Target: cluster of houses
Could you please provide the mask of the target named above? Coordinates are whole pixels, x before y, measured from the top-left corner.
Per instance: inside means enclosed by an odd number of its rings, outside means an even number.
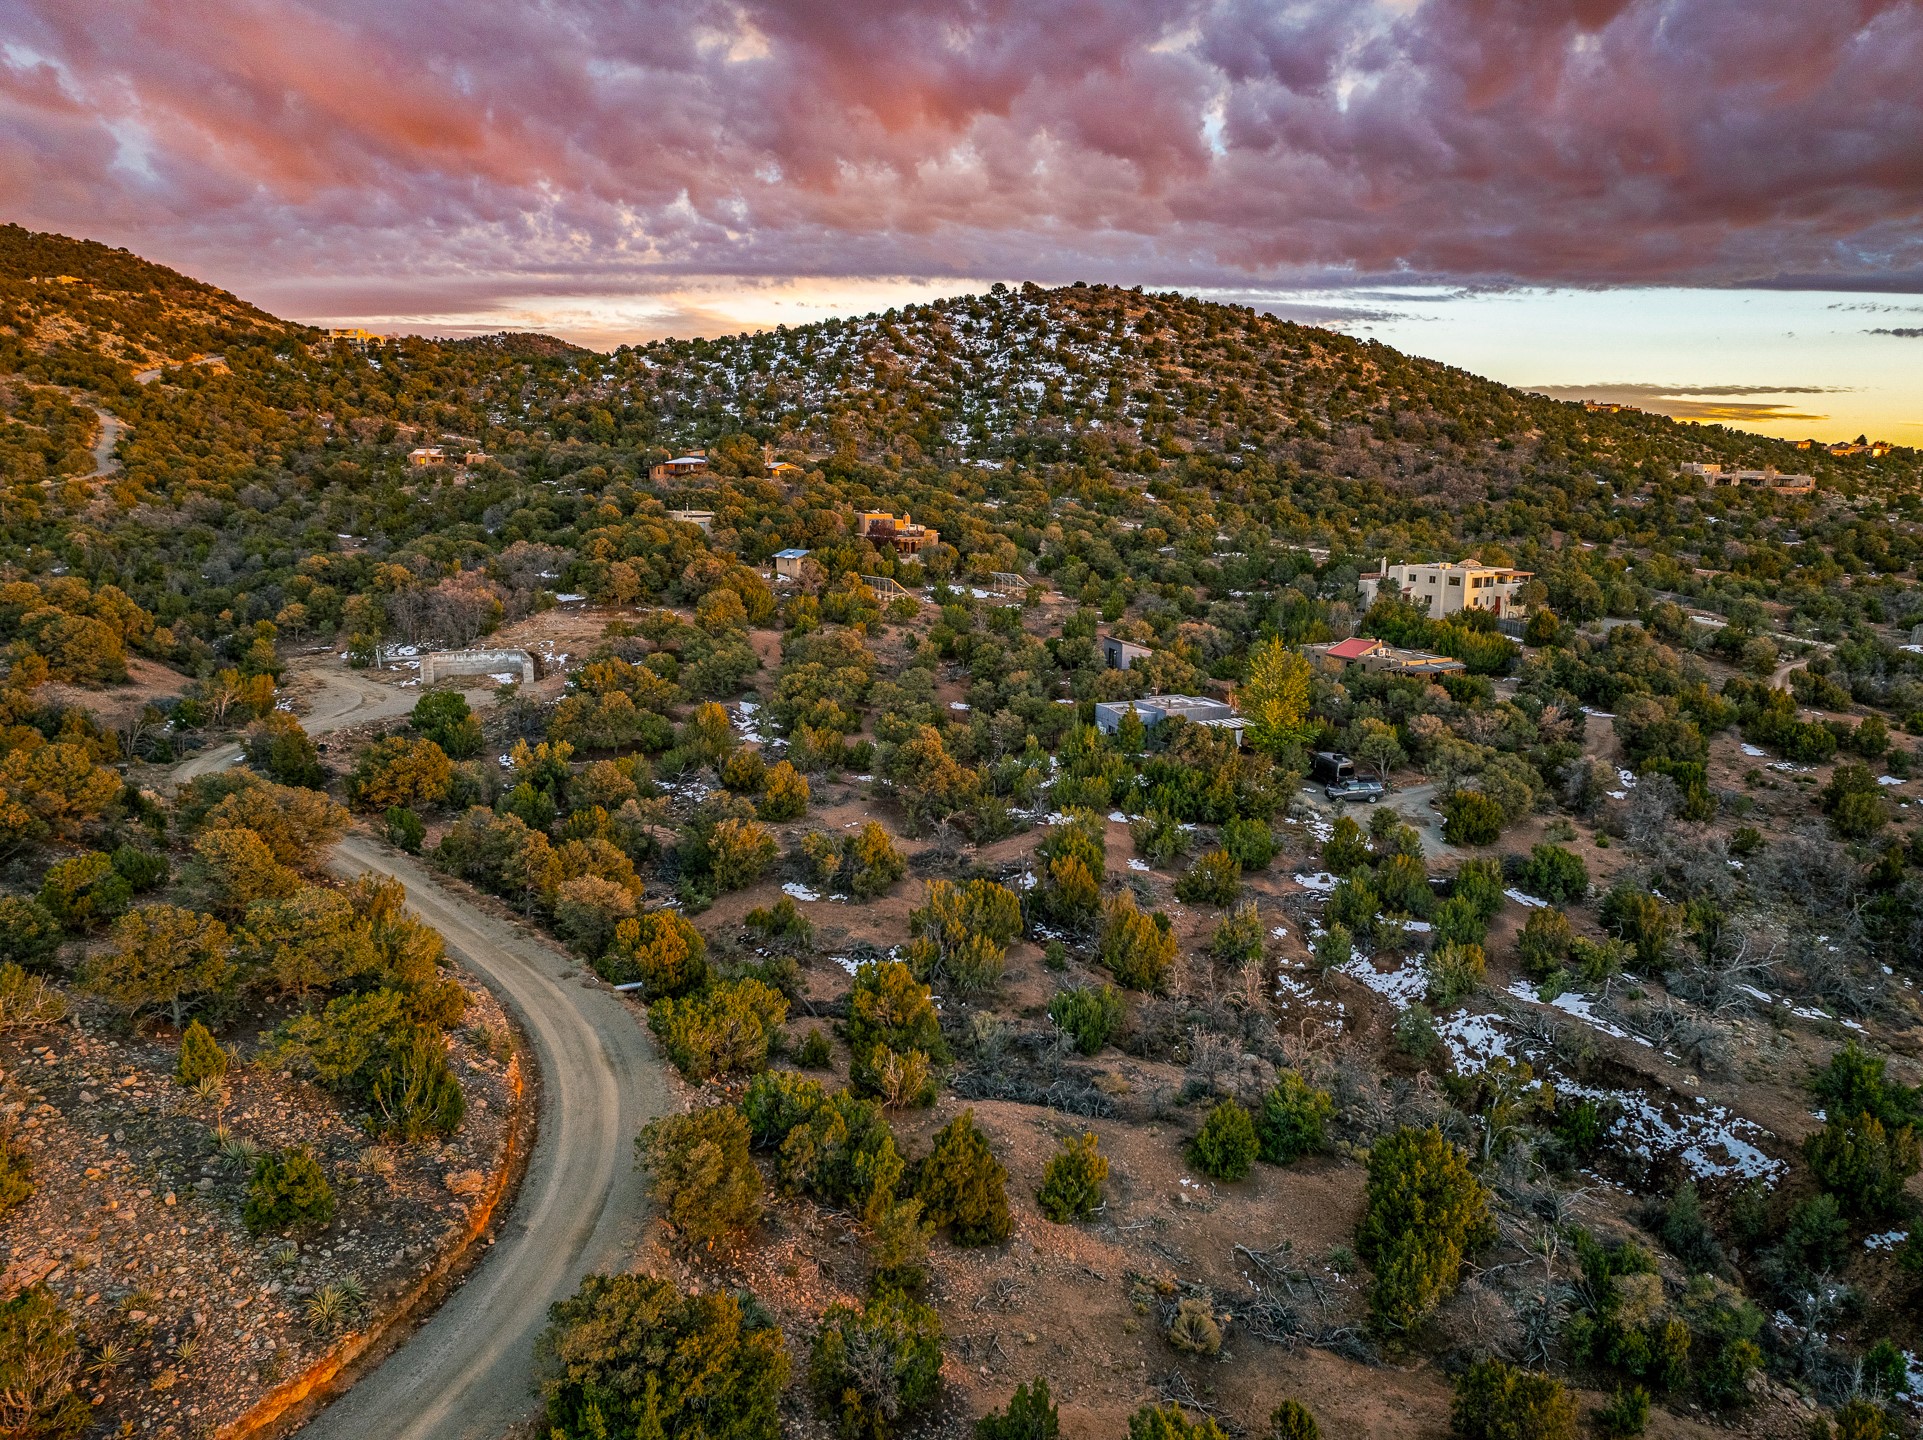
[[[1377,572],[1361,577],[1365,605],[1386,592],[1425,606],[1432,619],[1470,609],[1483,609],[1508,619],[1527,613],[1517,595],[1532,573],[1507,567],[1487,566],[1472,558],[1452,563],[1390,565],[1385,558]],[[1173,717],[1240,735],[1247,723],[1236,711],[1232,702],[1194,696],[1157,694],[1138,699],[1097,703],[1096,723],[1106,733],[1115,733],[1131,711],[1149,729]],[[1464,662],[1442,654],[1392,645],[1367,636],[1308,647],[1313,655],[1340,666],[1358,665],[1368,670],[1431,681],[1467,670]],[[1098,637],[1103,660],[1109,669],[1126,671],[1151,654],[1152,648],[1109,633]]]
[[[1874,459],[1884,458],[1896,447],[1889,441],[1871,441],[1860,435],[1856,441],[1830,443],[1809,439],[1794,442],[1795,448],[1802,450],[1820,450],[1837,457],[1846,457],[1866,455]]]
[[[903,558],[915,558],[940,541],[939,530],[914,522],[910,514],[897,515],[881,511],[861,511],[854,516],[854,534]],[[649,476],[656,481],[683,480],[711,473],[706,451],[694,451],[652,465]],[[777,575],[792,579],[799,578],[807,550],[791,549],[779,552],[775,558]],[[668,512],[669,519],[711,531],[715,516],[711,510],[674,509]],[[782,482],[802,472],[800,467],[791,462],[775,459],[764,449],[764,468],[768,478]]]

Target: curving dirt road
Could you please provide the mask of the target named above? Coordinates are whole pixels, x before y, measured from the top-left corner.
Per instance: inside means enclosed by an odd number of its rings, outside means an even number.
[[[649,1213],[644,1176],[635,1168],[633,1138],[644,1123],[672,1108],[663,1065],[630,1009],[612,993],[560,978],[578,968],[566,955],[442,889],[420,865],[352,834],[338,845],[333,865],[343,875],[372,871],[402,880],[413,911],[443,934],[451,950],[506,997],[532,1040],[542,1081],[540,1131],[516,1204],[492,1251],[420,1330],[300,1432],[327,1440],[494,1440],[533,1406],[533,1343],[545,1325],[548,1305],[572,1293],[586,1272],[625,1269]]]
[[[320,691],[308,713],[300,717],[302,726],[310,736],[369,721],[396,718],[409,712],[419,697],[419,693],[385,685],[343,666],[310,672],[320,681]],[[174,780],[181,783],[231,767],[241,759],[241,745],[230,743],[200,751],[173,769]]]
[[[487,1256],[418,1330],[299,1432],[323,1440],[495,1440],[535,1407],[533,1347],[552,1303],[572,1293],[586,1272],[625,1269],[650,1214],[644,1176],[635,1168],[634,1137],[645,1123],[673,1108],[664,1065],[632,1011],[612,992],[564,978],[580,969],[565,953],[443,888],[423,866],[357,833],[337,845],[331,866],[346,877],[369,871],[401,880],[412,911],[442,934],[451,952],[503,996],[532,1042],[540,1088],[539,1132],[514,1206]],[[315,672],[322,690],[302,724],[312,734],[406,713],[419,694],[381,684],[350,670],[327,667]],[[190,758],[173,772],[183,782],[237,763],[240,746],[229,744]]]

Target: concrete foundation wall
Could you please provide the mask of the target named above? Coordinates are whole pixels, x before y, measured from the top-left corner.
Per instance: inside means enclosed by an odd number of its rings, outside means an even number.
[[[430,688],[449,677],[519,673],[522,683],[531,684],[538,678],[538,665],[531,653],[520,649],[437,651],[423,656],[421,664],[421,680],[424,688]]]

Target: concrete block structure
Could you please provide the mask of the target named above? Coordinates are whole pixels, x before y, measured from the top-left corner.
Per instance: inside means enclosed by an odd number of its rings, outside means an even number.
[[[431,652],[421,658],[421,683],[424,688],[431,688],[448,678],[464,676],[488,676],[518,672],[522,684],[531,684],[538,678],[539,664],[529,651],[519,649],[473,649],[457,651]]]

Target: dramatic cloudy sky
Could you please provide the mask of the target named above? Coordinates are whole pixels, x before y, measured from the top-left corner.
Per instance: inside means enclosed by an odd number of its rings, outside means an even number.
[[[1923,442],[1923,335],[1923,256],[1923,2],[1897,0],[624,0],[0,0],[0,200],[9,219],[128,245],[296,316],[439,329],[537,323],[599,344],[859,309],[1007,278],[1102,279],[1219,293],[1347,325],[1523,383],[1616,389],[1710,417],[1820,433],[1878,423]]]

